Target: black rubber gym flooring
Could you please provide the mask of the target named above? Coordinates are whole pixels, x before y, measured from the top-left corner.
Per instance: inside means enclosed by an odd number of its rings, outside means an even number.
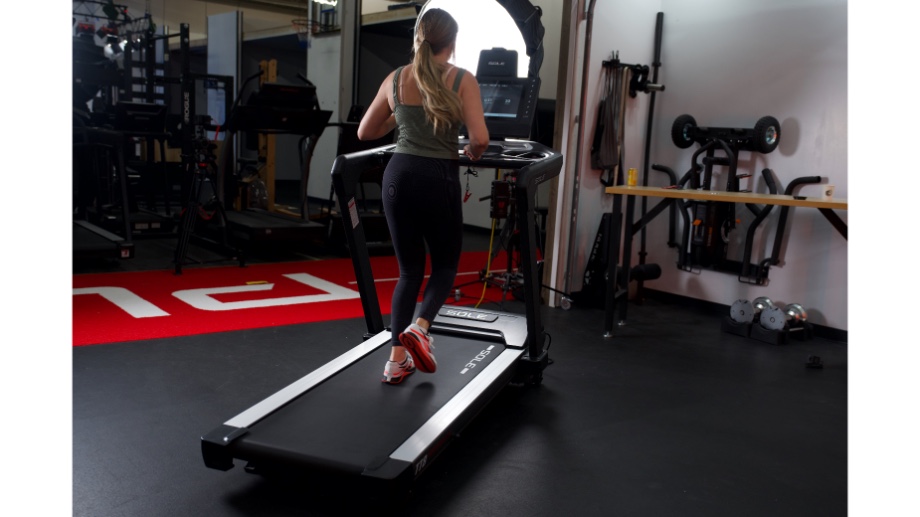
[[[722,314],[652,296],[644,304],[630,306],[629,323],[612,339],[603,339],[603,310],[575,305],[570,311],[543,307],[545,329],[552,337],[549,366],[540,387],[506,387],[418,481],[408,498],[376,499],[348,482],[324,483],[297,477],[274,478],[247,473],[242,462],[226,473],[204,467],[200,450],[200,436],[362,341],[364,319],[328,322],[160,340],[73,348],[73,515],[86,517],[354,515],[485,516],[806,516],[847,514],[847,344],[819,338],[776,346],[721,332]],[[808,357],[821,356],[823,369],[806,368]],[[504,310],[524,312],[519,302],[507,302]]]

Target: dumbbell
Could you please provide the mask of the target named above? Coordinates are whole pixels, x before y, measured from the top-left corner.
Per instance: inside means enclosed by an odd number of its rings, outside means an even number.
[[[762,297],[755,298],[752,303],[754,310],[755,317],[759,316],[764,310],[775,306],[771,299],[767,297],[761,296]]]
[[[766,309],[761,313],[759,322],[763,328],[770,330],[782,330],[788,327],[800,327],[807,319],[807,312],[800,304],[792,303],[781,308],[774,306]]]
[[[787,320],[791,326],[796,327],[800,326],[807,321],[807,313],[802,305],[795,303],[784,306],[783,310],[787,317]]]

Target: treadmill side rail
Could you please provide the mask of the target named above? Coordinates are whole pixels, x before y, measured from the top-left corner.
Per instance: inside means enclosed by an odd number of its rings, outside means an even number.
[[[392,479],[399,474],[406,474],[413,478],[418,477],[443,449],[453,435],[458,433],[473,417],[506,383],[513,374],[515,366],[525,350],[506,348],[501,354],[415,432],[389,456],[388,460],[365,470],[363,475],[382,479]]]
[[[389,343],[390,335],[389,331],[384,331],[346,352],[330,362],[324,365],[272,395],[243,412],[227,421],[224,425],[236,428],[243,428],[250,427],[261,419],[280,408],[292,400],[313,388],[343,369],[382,346]]]
[[[207,467],[225,471],[232,468],[234,456],[228,447],[238,438],[247,434],[250,427],[296,398],[307,392],[380,347],[389,343],[390,335],[389,331],[384,331],[350,350],[246,410],[208,433],[201,438],[201,446],[204,462]]]

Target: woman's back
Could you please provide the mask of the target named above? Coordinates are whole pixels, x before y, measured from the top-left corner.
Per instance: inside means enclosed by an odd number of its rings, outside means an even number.
[[[415,78],[414,69],[414,65],[410,64],[403,67],[402,72],[399,77],[396,93],[398,103],[406,105],[418,106],[422,106],[422,96]],[[443,77],[443,83],[445,88],[452,89],[459,69],[451,65]]]
[[[397,142],[396,152],[434,158],[458,159],[457,146],[461,121],[457,121],[451,125],[440,130],[435,129],[424,108],[422,94],[415,79],[411,65],[396,70],[393,77],[393,97],[394,113],[399,132]],[[454,92],[458,91],[464,71],[452,66],[442,76],[450,82],[443,87]]]

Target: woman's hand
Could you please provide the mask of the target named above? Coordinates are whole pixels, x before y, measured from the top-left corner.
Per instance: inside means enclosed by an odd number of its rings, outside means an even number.
[[[474,156],[474,155],[469,144],[466,144],[463,149],[465,155],[471,159],[473,161],[477,161],[482,157],[480,156]]]

